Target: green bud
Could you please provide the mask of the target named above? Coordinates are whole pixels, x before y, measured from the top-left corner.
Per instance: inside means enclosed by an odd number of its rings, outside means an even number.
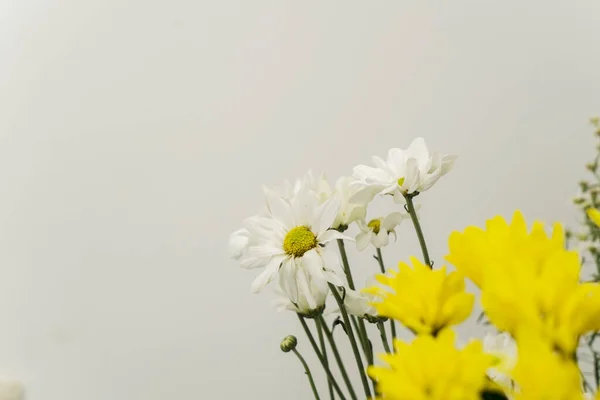
[[[580,181],[579,184],[580,187],[583,192],[586,192],[589,188],[589,183],[586,181]]]
[[[297,345],[297,339],[296,337],[292,335],[287,335],[282,341],[280,345],[281,350],[285,353],[289,352],[295,349]]]
[[[595,163],[587,163],[585,166],[587,170],[591,172],[595,172],[597,169],[598,165]]]
[[[573,203],[576,205],[580,205],[584,203],[585,203],[586,199],[582,197],[577,197],[573,199]]]

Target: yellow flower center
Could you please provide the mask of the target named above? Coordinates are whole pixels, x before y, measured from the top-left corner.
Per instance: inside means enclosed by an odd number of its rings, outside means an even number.
[[[403,178],[399,178],[397,181],[398,185],[401,186],[402,186],[405,181],[405,177],[401,177]]]
[[[378,234],[380,230],[381,226],[381,220],[379,219],[373,219],[368,223],[368,227],[376,234]]]
[[[295,257],[301,257],[308,251],[316,247],[317,245],[317,239],[314,233],[306,226],[297,226],[289,231],[284,238],[283,247],[284,251],[288,254]]]

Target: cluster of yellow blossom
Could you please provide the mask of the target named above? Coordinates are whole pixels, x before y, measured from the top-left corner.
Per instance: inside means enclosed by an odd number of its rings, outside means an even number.
[[[388,366],[370,366],[369,375],[377,381],[379,398],[395,400],[460,400],[494,398],[506,398],[522,400],[574,400],[583,398],[581,375],[576,360],[576,348],[583,334],[600,330],[600,283],[580,283],[580,261],[578,253],[565,249],[563,228],[557,223],[548,237],[542,224],[536,221],[530,231],[521,213],[517,211],[509,223],[499,216],[487,221],[485,229],[470,226],[462,232],[452,232],[449,241],[449,253],[446,258],[457,270],[448,274],[445,268],[433,270],[412,258],[413,268],[400,262],[399,271],[379,276],[378,281],[391,289],[369,288],[371,292],[379,295],[382,301],[374,304],[380,315],[396,319],[417,335],[411,343],[396,341],[394,354],[386,354],[382,359]],[[481,289],[481,304],[490,322],[500,331],[509,333],[517,343],[518,361],[509,374],[513,383],[509,388],[495,385],[485,373],[499,361],[484,352],[480,341],[474,341],[462,349],[456,348],[451,328],[467,319],[473,308],[473,295],[465,293],[464,275]]]

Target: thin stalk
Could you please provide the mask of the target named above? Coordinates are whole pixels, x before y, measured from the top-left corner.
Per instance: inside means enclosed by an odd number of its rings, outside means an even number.
[[[318,331],[318,335],[322,354],[324,361],[329,366],[327,353],[327,349],[325,344],[323,332],[323,325],[320,319],[315,319],[315,324]],[[328,387],[330,399],[334,400],[334,394],[332,382],[328,380]]]
[[[331,372],[328,365],[324,360],[320,352],[317,344],[313,336],[304,319],[304,317],[299,314],[297,314],[301,324],[321,364],[326,373],[328,378],[332,383],[341,400],[345,400],[345,397],[338,384]]]
[[[333,333],[329,329],[322,316],[318,319],[320,319],[320,324],[323,328],[324,333],[328,340],[344,381],[348,388],[351,398],[357,400],[356,394],[353,387],[346,370],[333,336]]]
[[[344,268],[344,272],[345,272],[348,284],[350,289],[355,290],[355,287],[346,252],[345,248],[345,244],[343,240],[344,239],[337,239],[337,241],[339,249],[341,255]]]
[[[390,348],[388,342],[387,333],[386,335],[385,327],[382,321],[378,322],[377,323],[378,329],[379,329],[382,342],[383,345],[386,352],[391,354]]]
[[[345,247],[345,242],[341,239],[337,239],[337,241],[343,265],[349,288],[352,290],[355,290],[355,286],[352,275]],[[359,319],[358,326],[356,324],[356,319],[352,316],[353,325],[359,337],[360,343],[368,362],[369,358],[369,354],[370,350],[368,344],[369,339],[363,321]],[[353,329],[348,325],[347,325],[348,329]]]
[[[298,351],[297,349],[293,349],[294,354],[296,355],[304,367],[306,375],[307,375],[309,382],[315,398],[316,400],[320,400],[320,396],[319,395],[314,381],[308,365],[305,360]]]
[[[600,389],[600,370],[599,365],[600,359],[598,355],[594,351],[593,355],[594,361],[594,375],[596,387],[597,390]]]
[[[414,194],[405,195],[406,203],[406,208],[410,216],[414,226],[420,245],[422,251],[425,264],[432,268],[432,266],[427,247],[420,223],[417,216],[413,201]]]
[[[382,256],[381,248],[376,248],[377,254],[377,258],[382,274],[385,274],[386,270]],[[391,334],[392,335],[392,339],[393,341],[396,337],[396,330],[395,321],[391,318],[389,318]]]
[[[370,399],[371,395],[370,390],[364,366],[362,361],[354,334],[353,330],[351,327],[349,318],[346,310],[344,306],[343,301],[337,289],[333,284],[329,283],[330,290],[332,292],[340,310],[344,323],[347,328],[347,332],[350,343],[356,360],[364,390],[366,397]]]

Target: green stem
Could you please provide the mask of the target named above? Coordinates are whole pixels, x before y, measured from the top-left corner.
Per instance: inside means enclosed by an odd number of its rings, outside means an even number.
[[[315,319],[315,324],[318,331],[318,334],[322,355],[325,362],[329,367],[327,352],[324,339],[323,330],[323,326],[322,321],[319,317],[319,319]],[[328,387],[330,399],[334,400],[334,394],[332,382],[328,380]]]
[[[390,348],[388,342],[387,333],[386,335],[385,327],[382,321],[378,322],[377,323],[378,329],[379,329],[382,342],[384,348],[387,353],[391,354]]]
[[[381,249],[377,247],[376,252],[377,250],[377,257],[376,257],[380,267],[382,274],[386,274],[386,269],[383,261]],[[393,341],[396,337],[396,330],[395,321],[391,318],[389,318],[391,334],[392,335],[392,339]]]
[[[320,352],[317,344],[315,340],[302,315],[297,314],[301,324],[321,364],[326,373],[328,378],[332,383],[341,400],[345,400],[345,397],[338,384],[332,374],[327,364],[324,360]]]
[[[352,290],[355,290],[355,286],[352,275],[345,247],[345,242],[341,239],[337,239],[337,241],[341,257],[349,288]],[[353,325],[356,331],[358,336],[364,353],[368,362],[369,356],[370,349],[368,345],[369,339],[363,322],[360,318],[357,326],[356,319],[352,316]],[[347,327],[350,329],[352,327]]]
[[[306,375],[307,375],[309,382],[316,400],[320,400],[320,398],[311,373],[308,365],[305,360],[298,351],[299,350],[293,349],[294,354],[296,355],[304,367]]]
[[[349,318],[341,297],[337,289],[333,284],[329,283],[330,289],[337,303],[339,308],[342,315],[343,321],[347,329],[346,329],[351,346],[356,360],[360,375],[364,391],[367,398],[371,398],[370,390],[366,374],[362,360],[359,351],[352,327],[351,326]]]
[[[406,208],[410,216],[414,226],[420,245],[422,251],[425,264],[431,268],[433,267],[430,259],[427,247],[420,223],[414,206],[413,200],[414,194],[405,195],[406,203]]]
[[[337,239],[337,241],[339,249],[341,255],[344,268],[344,272],[345,272],[348,284],[350,289],[355,290],[355,287],[348,260],[347,255],[345,248],[345,244],[343,240],[344,239]]]
[[[336,344],[332,333],[327,326],[322,316],[318,318],[320,319],[320,324],[323,328],[323,329],[332,349],[335,358],[343,378],[348,388],[350,395],[352,399],[357,399],[356,394],[353,387],[348,375]]]

